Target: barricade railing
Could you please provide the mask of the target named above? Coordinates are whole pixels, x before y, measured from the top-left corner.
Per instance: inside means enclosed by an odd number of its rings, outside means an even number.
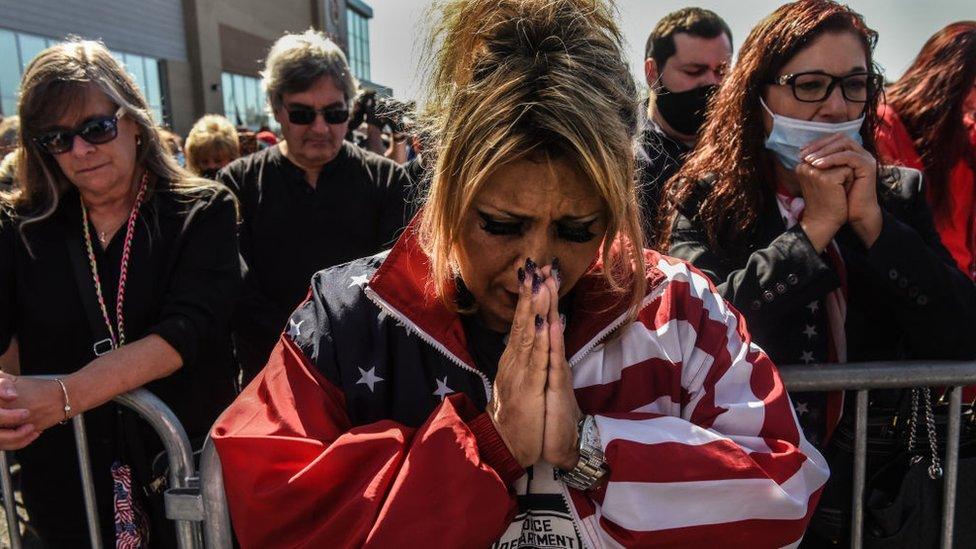
[[[949,396],[948,425],[944,473],[943,510],[940,548],[947,549],[952,547],[957,486],[963,386],[976,384],[976,361],[900,361],[896,362],[867,362],[861,363],[792,365],[780,366],[779,370],[789,392],[846,390],[856,392],[855,413],[855,436],[851,530],[851,548],[859,549],[863,546],[864,496],[866,479],[867,443],[868,392],[872,389],[895,389],[917,387],[947,387]]]
[[[834,364],[785,365],[778,368],[789,392],[799,392],[844,390],[855,392],[855,436],[851,531],[851,548],[860,549],[863,543],[863,532],[868,396],[869,390],[920,387],[947,387],[950,398],[944,474],[943,509],[940,548],[952,548],[957,484],[963,386],[976,385],[976,361],[901,361]],[[142,388],[115,398],[115,401],[136,411],[152,425],[163,441],[170,464],[170,486],[165,495],[167,517],[176,521],[179,546],[185,548],[205,547],[223,549],[232,547],[232,535],[219,457],[211,440],[207,439],[200,460],[199,477],[195,476],[190,444],[182,427],[170,409],[156,397]],[[100,536],[83,423],[78,415],[73,419],[85,494],[90,533],[94,547],[100,547]],[[5,453],[0,453],[0,478],[13,549],[20,548],[12,485]]]
[[[166,452],[169,468],[169,486],[164,495],[166,517],[175,521],[177,545],[181,549],[195,549],[203,546],[199,521],[204,517],[199,494],[200,488],[193,461],[192,449],[186,432],[174,413],[164,402],[147,390],[140,388],[113,398],[116,403],[134,411],[152,427],[160,438]],[[92,547],[102,549],[104,539],[101,533],[83,413],[72,418],[83,491],[89,535]],[[11,545],[11,549],[21,549],[22,544],[11,476],[6,452],[0,452],[0,478]],[[48,376],[37,376],[52,379]]]

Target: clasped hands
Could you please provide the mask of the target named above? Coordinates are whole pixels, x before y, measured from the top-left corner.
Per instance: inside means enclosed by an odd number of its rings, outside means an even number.
[[[804,214],[800,224],[818,252],[823,252],[838,230],[848,223],[866,247],[870,248],[880,233],[882,223],[881,210],[877,197],[877,160],[857,142],[843,134],[835,134],[812,142],[801,150],[800,157],[802,161],[795,170],[805,204]]]
[[[578,422],[582,416],[573,391],[571,370],[565,355],[564,326],[558,311],[558,302],[561,279],[556,259],[551,265],[539,268],[530,258],[518,272],[519,296],[507,345],[499,362],[492,398],[487,407],[487,411],[500,435],[517,461],[525,468],[541,459],[564,470],[572,470],[578,462]]]

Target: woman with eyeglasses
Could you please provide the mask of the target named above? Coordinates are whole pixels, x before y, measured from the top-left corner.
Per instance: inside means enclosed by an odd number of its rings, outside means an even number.
[[[876,161],[874,138],[882,82],[871,59],[876,36],[860,15],[839,3],[817,0],[785,4],[757,25],[743,44],[738,61],[715,99],[700,143],[669,187],[670,206],[664,239],[673,255],[689,260],[709,276],[723,296],[745,315],[757,343],[779,364],[809,364],[902,359],[972,358],[976,351],[970,328],[976,321],[976,292],[940,241],[922,190],[922,176],[917,170],[886,167]],[[824,448],[829,461],[836,457],[829,441],[843,410],[842,393],[797,393],[793,395],[796,414],[809,439]],[[813,535],[836,541],[846,534],[844,519],[849,509],[850,463],[832,460],[832,476],[820,508],[836,508],[830,527]],[[880,393],[872,393],[872,413],[894,406]],[[846,427],[833,436],[851,444]]]
[[[321,32],[310,30],[303,33],[282,35],[269,52],[262,73],[268,108],[281,127],[282,140],[278,144],[235,161],[222,170],[217,178],[237,194],[242,208],[241,247],[247,266],[247,292],[235,321],[235,339],[245,371],[245,382],[263,367],[291,312],[306,295],[310,278],[318,270],[377,252],[391,245],[408,220],[407,190],[410,181],[403,169],[394,162],[345,141],[352,102],[356,96],[358,84],[341,49]]]
[[[32,528],[49,547],[76,547],[89,543],[70,418],[84,412],[102,537],[107,544],[146,541],[146,520],[163,519],[155,510],[161,496],[143,500],[143,492],[159,471],[151,471],[153,457],[162,449],[156,435],[130,413],[108,403],[115,396],[144,385],[174,410],[191,439],[199,439],[235,394],[236,364],[232,354],[229,327],[231,308],[243,283],[236,236],[236,204],[232,193],[180,169],[159,138],[148,104],[129,74],[99,42],[68,41],[42,51],[25,70],[18,107],[21,119],[18,188],[0,196],[0,350],[6,349],[13,335],[19,340],[21,376],[0,374],[0,450],[18,450],[23,496]],[[153,540],[164,545],[173,527],[152,531]]]

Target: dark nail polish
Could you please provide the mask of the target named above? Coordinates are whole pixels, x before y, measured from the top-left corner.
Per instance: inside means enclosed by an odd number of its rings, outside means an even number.
[[[543,325],[544,321],[543,317],[537,314],[535,317],[535,325],[537,329],[541,329]]]
[[[553,271],[558,271],[560,267],[560,263],[559,262],[558,257],[553,257],[552,261],[551,262],[551,267]]]
[[[530,258],[526,258],[525,265],[525,271],[530,274],[534,273],[537,267],[536,263]]]
[[[517,277],[520,284],[524,282],[526,274],[523,268],[522,269],[521,267],[517,269]]]
[[[538,293],[541,287],[542,283],[542,279],[536,273],[532,273],[532,290],[533,294]]]

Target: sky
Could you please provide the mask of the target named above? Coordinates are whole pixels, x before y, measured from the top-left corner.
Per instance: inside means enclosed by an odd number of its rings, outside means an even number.
[[[864,16],[868,25],[880,33],[875,58],[889,80],[896,80],[908,66],[927,38],[950,22],[976,18],[976,0],[852,0],[847,4]],[[426,23],[430,0],[368,0],[375,12],[370,24],[371,58],[371,81],[393,88],[395,97],[418,100],[422,95],[422,48],[428,27]],[[677,0],[617,0],[619,20],[628,44],[628,58],[638,82],[643,83],[643,51],[647,36],[655,23],[667,13],[691,5],[711,9],[724,18],[732,30],[736,52],[747,34],[758,21],[779,6],[782,2],[751,0],[699,1]]]

